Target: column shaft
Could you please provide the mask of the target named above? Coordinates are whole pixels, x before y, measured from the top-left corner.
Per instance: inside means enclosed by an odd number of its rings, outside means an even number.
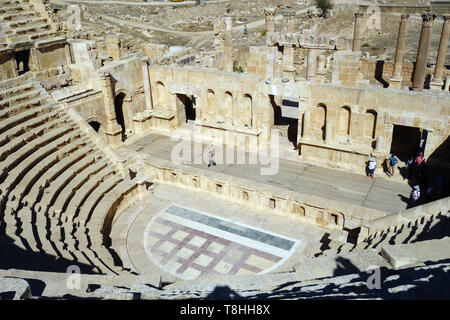
[[[276,10],[276,8],[266,8],[264,9],[265,13],[265,24],[266,30],[265,28],[266,36],[266,44],[268,44],[270,43],[270,39],[275,30],[274,29],[274,21]]]
[[[409,16],[408,14],[402,14],[401,17],[399,28],[395,58],[393,74],[390,80],[392,87],[399,89],[401,88],[402,74],[402,67],[405,51],[405,45],[406,27]]]
[[[359,11],[358,10],[355,14],[354,36],[353,41],[353,48],[352,50],[353,52],[360,51],[361,43],[361,24],[363,13]]]
[[[433,83],[440,88],[443,84],[443,74],[446,57],[448,42],[450,30],[450,16],[446,15],[444,18],[443,26],[440,41],[437,59],[436,63],[434,76],[432,82]]]
[[[416,61],[413,83],[413,91],[422,91],[424,86],[425,77],[425,73],[427,65],[430,44],[431,42],[431,34],[434,20],[434,16],[430,13],[424,13],[422,16],[423,22],[418,51]]]

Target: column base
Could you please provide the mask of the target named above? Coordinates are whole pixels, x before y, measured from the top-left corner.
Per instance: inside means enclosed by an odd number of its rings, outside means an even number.
[[[402,79],[401,77],[392,77],[389,81],[390,85],[388,86],[393,89],[401,89]]]
[[[295,73],[296,69],[294,68],[290,68],[283,70],[283,78],[287,78],[291,80],[293,80],[295,76]]]
[[[122,136],[122,130],[121,126],[117,124],[108,128],[106,128],[103,132],[107,140],[107,142],[111,147],[116,148],[117,148],[123,145]]]
[[[437,80],[433,79],[430,83],[430,89],[433,90],[442,90],[442,88],[444,84],[445,83],[441,80]]]

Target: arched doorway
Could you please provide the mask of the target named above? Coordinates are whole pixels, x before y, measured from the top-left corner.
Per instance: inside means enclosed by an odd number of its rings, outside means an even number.
[[[100,123],[96,121],[92,121],[88,122],[91,127],[92,127],[98,134],[101,126],[101,123]]]
[[[15,56],[18,69],[18,75],[21,75],[29,71],[30,50],[28,49],[29,50],[24,50],[15,52]]]
[[[177,98],[177,109],[183,112],[183,118],[180,114],[180,119],[184,118],[184,122],[193,121],[196,119],[196,112],[193,106],[195,102],[193,97],[191,98],[189,97],[185,94],[176,94]]]
[[[116,118],[118,124],[121,126],[122,130],[122,141],[126,141],[125,125],[123,109],[123,104],[126,94],[121,92],[116,97],[114,101]]]

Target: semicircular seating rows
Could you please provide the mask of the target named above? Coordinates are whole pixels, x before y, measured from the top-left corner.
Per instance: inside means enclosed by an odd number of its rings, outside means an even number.
[[[450,212],[438,212],[434,214],[425,214],[421,217],[383,231],[378,232],[368,237],[358,244],[344,243],[337,241],[331,241],[325,249],[316,254],[316,256],[325,255],[333,255],[351,252],[355,250],[374,249],[378,251],[384,246],[389,245],[398,245],[433,239],[439,239],[450,236]],[[444,199],[440,201],[446,201]]]
[[[89,266],[96,272],[104,274],[115,274],[135,272],[130,266],[123,266],[121,261],[103,243],[102,229],[106,218],[110,219],[110,213],[124,197],[136,187],[136,183],[123,175],[120,171],[93,142],[87,133],[81,130],[67,112],[53,100],[37,80],[19,77],[0,84],[0,234],[5,235],[14,241],[14,244],[26,250],[48,254]]]

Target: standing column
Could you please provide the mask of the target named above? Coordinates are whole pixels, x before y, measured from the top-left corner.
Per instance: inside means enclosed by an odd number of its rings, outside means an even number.
[[[142,68],[144,87],[144,91],[146,106],[146,110],[153,110],[152,94],[151,90],[149,73],[148,66],[148,59],[146,58],[142,58],[141,60],[142,64]]]
[[[310,135],[311,121],[311,112],[310,110],[306,110],[304,111],[303,122],[303,138],[308,138]]]
[[[440,41],[439,48],[435,70],[434,76],[430,84],[431,89],[441,90],[443,85],[443,74],[446,57],[448,42],[450,30],[450,15],[444,15],[443,17],[444,21]]]
[[[103,71],[99,73],[99,80],[102,92],[104,103],[104,110],[106,118],[106,126],[104,129],[104,133],[107,138],[107,142],[113,147],[117,147],[121,145],[122,140],[121,138],[122,134],[122,130],[121,126],[117,123],[114,104],[114,96],[111,83],[111,73]]]
[[[413,83],[413,91],[422,91],[424,86],[425,76],[429,51],[431,40],[431,34],[434,20],[435,16],[428,12],[427,12],[422,15],[423,24],[422,22],[422,28],[419,45],[416,61]]]
[[[287,19],[287,27],[288,33],[294,33],[296,28],[295,18],[296,12],[295,10],[287,10],[283,11],[283,17],[284,15]]]
[[[226,71],[233,71],[233,63],[232,50],[233,52],[232,43],[232,19],[230,18],[226,18],[225,40],[224,42],[225,46],[225,55],[224,68],[222,68]]]
[[[361,23],[363,15],[363,13],[359,11],[358,11],[356,12],[355,13],[355,21],[354,30],[353,47],[352,51],[355,52],[360,51],[361,41]]]
[[[306,80],[313,81],[315,77],[317,66],[317,50],[312,48],[307,48],[307,57]],[[314,9],[308,10],[309,24],[309,28],[313,34],[315,39],[317,38],[318,30],[318,19],[321,13],[320,9]],[[309,43],[308,46],[314,46],[316,43]]]
[[[311,29],[313,33],[313,34],[317,35],[318,33],[318,19],[322,12],[321,10],[317,8],[313,8],[308,10],[309,25],[309,29]]]
[[[405,43],[406,27],[409,16],[408,14],[402,14],[401,16],[399,29],[395,57],[394,67],[393,74],[390,80],[390,86],[395,89],[400,89],[402,81],[402,67],[405,51]]]
[[[276,12],[276,8],[272,7],[270,7],[264,9],[265,15],[265,24],[266,30],[265,28],[266,34],[266,45],[269,45],[271,37],[275,30],[274,24],[274,20]]]
[[[283,57],[283,77],[291,79],[294,79],[296,69],[294,65],[294,49],[293,45],[288,44],[284,46]]]
[[[316,72],[317,58],[316,54],[315,49],[308,48],[307,51],[307,61],[306,80],[309,81],[314,81],[315,76]]]

